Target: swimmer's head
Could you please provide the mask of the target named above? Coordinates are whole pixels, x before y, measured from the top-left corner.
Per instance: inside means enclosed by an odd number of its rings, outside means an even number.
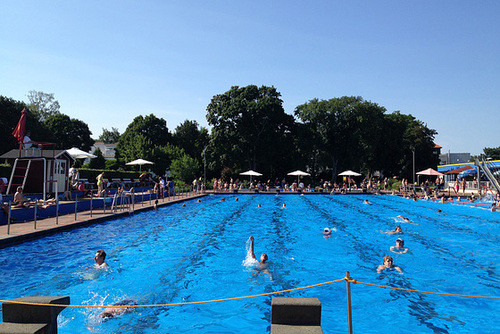
[[[260,262],[263,263],[265,263],[268,259],[268,258],[267,254],[263,253],[260,258]]]
[[[259,203],[257,207],[261,207],[261,203],[260,205]]]
[[[404,240],[400,238],[399,237],[396,241],[396,244],[401,247],[405,246],[404,245]]]
[[[187,205],[184,203],[183,202],[182,207],[185,207]]]
[[[395,229],[396,232],[402,232],[402,230],[400,226],[396,226]]]
[[[393,258],[390,256],[384,256],[383,261],[385,265],[386,263],[392,265],[393,263]]]
[[[330,229],[326,227],[324,228],[324,232],[330,232]]]

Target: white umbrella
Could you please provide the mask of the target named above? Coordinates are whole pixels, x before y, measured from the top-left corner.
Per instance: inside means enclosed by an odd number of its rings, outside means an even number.
[[[353,176],[361,176],[362,174],[355,172],[351,170],[346,170],[348,171],[345,171],[339,174],[339,176],[348,176],[349,178],[349,190],[351,186],[351,181],[350,177]]]
[[[262,176],[263,174],[256,172],[252,170],[248,170],[248,171],[240,173],[239,175],[251,176],[250,177],[250,184],[252,181],[252,176]]]
[[[74,147],[65,151],[71,156],[76,159],[94,158],[97,156],[84,151]]]
[[[140,167],[140,171],[142,171],[142,165],[150,164],[154,164],[155,163],[142,159],[139,159],[126,163],[126,165],[139,165]]]
[[[287,175],[296,176],[297,176],[297,183],[299,183],[299,180],[300,176],[310,176],[310,174],[306,172],[304,172],[300,170],[296,170],[296,171],[288,173]]]
[[[337,175],[341,176],[361,176],[362,174],[355,172],[351,170],[348,170],[343,172]]]

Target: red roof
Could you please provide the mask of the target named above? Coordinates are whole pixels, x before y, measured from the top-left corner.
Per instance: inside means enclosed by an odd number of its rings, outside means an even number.
[[[451,170],[445,173],[446,174],[458,174],[462,172],[467,170],[474,169],[474,167],[470,166],[465,166],[460,168],[452,170]]]

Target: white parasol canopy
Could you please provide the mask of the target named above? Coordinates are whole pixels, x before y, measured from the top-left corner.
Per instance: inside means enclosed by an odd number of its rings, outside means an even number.
[[[153,162],[142,159],[139,159],[126,163],[126,165],[139,165],[140,167],[140,171],[142,171],[142,165],[150,164],[154,164]]]
[[[252,170],[248,170],[248,171],[240,173],[239,175],[251,176],[250,177],[250,184],[252,181],[252,177],[255,176],[262,176],[263,174],[257,172]]]
[[[286,175],[295,176],[297,176],[297,183],[299,183],[299,180],[300,176],[310,176],[310,174],[306,172],[304,172],[300,170],[296,170],[296,171],[291,172]]]
[[[71,156],[76,159],[94,158],[97,156],[79,149],[75,147],[66,150],[66,152]]]
[[[304,172],[300,170],[296,170],[296,171],[288,173],[287,175],[296,176],[310,176],[310,174],[306,172]]]
[[[262,176],[263,174],[256,172],[252,170],[248,170],[248,171],[240,173],[239,175],[252,176]]]
[[[348,170],[343,172],[337,175],[341,176],[361,176],[362,174],[355,172],[351,170]]]

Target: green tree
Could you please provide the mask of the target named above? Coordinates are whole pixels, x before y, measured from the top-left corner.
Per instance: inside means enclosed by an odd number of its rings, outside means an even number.
[[[124,133],[121,135],[115,150],[117,160],[124,162],[128,162],[140,158],[152,161],[156,163],[154,155],[154,148],[165,146],[171,141],[171,136],[168,130],[165,119],[159,118],[152,114],[145,117],[141,116],[137,116],[128,126]]]
[[[196,178],[199,171],[199,165],[197,160],[193,158],[186,154],[183,154],[182,156],[173,160],[170,167],[173,177],[182,181],[189,184]]]
[[[98,140],[103,142],[106,143],[116,143],[119,141],[120,135],[120,134],[117,128],[112,127],[110,131],[105,128],[102,129],[102,133],[98,139]]]
[[[23,102],[14,100],[0,95],[0,138],[3,138],[0,142],[0,155],[12,149],[15,149],[19,147],[16,138],[12,134],[21,116],[21,112],[25,107],[28,112],[27,114],[26,129],[31,131],[31,138],[34,140],[44,142],[50,141],[50,134],[43,123],[41,123],[33,113],[28,110],[26,104]]]
[[[487,158],[491,158],[493,160],[500,160],[500,147],[496,147],[498,148],[484,148],[484,154]]]
[[[201,160],[203,150],[208,143],[209,137],[208,130],[203,127],[199,127],[198,123],[194,121],[185,120],[183,123],[176,127],[172,136],[172,140],[175,145],[183,149],[186,153],[200,162]]]
[[[314,99],[295,108],[295,114],[302,124],[299,128],[297,144],[300,150],[305,156],[308,168],[317,176],[334,178],[340,169],[348,169],[361,170],[368,173],[378,166],[377,154],[380,150],[380,142],[377,135],[382,129],[383,115],[385,109],[372,102],[366,101],[359,97],[344,97],[327,100]]]
[[[212,162],[209,167],[216,170],[220,170],[224,167],[229,167],[237,172],[243,169],[251,169],[258,170],[266,175],[281,175],[284,169],[283,160],[289,150],[285,149],[290,142],[289,133],[293,125],[293,117],[285,113],[282,105],[281,94],[273,87],[251,85],[244,87],[235,86],[223,94],[214,96],[207,108],[207,121],[212,128],[209,151]]]
[[[40,91],[30,90],[27,96],[28,98],[28,107],[34,114],[41,122],[45,121],[48,117],[53,115],[60,114],[60,105],[58,101],[54,99],[54,94],[48,94]]]
[[[48,117],[44,122],[45,125],[51,133],[52,139],[56,144],[56,148],[63,149],[67,149],[72,147],[76,147],[86,151],[90,151],[91,147],[94,143],[94,141],[91,137],[91,132],[89,129],[87,124],[82,121],[77,119],[73,119],[66,115],[62,114],[55,114]]]
[[[106,161],[100,149],[98,148],[92,153],[97,157],[90,159],[90,161],[88,164],[88,168],[97,169],[102,169],[106,167]]]
[[[429,128],[421,121],[410,115],[402,114],[398,111],[385,115],[384,126],[384,131],[380,133],[382,137],[384,150],[380,153],[381,159],[384,163],[382,168],[386,175],[397,175],[412,180],[413,170],[413,151],[415,151],[415,166],[416,172],[430,167],[436,168],[440,158],[434,152],[434,138],[437,133],[435,130]]]

